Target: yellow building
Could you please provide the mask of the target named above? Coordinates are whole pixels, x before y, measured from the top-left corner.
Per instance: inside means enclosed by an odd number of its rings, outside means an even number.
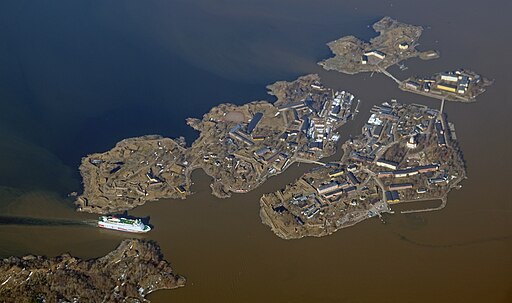
[[[451,92],[455,93],[457,91],[455,87],[449,85],[437,84],[436,88],[440,90]]]
[[[329,173],[329,177],[332,178],[340,176],[344,174],[344,170],[338,170],[336,171],[335,171],[331,173]]]
[[[186,190],[184,186],[182,185],[178,186],[176,186],[175,189],[181,194],[185,194],[186,192]]]

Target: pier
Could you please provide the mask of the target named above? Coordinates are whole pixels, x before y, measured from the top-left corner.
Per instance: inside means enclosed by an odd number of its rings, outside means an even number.
[[[401,81],[395,77],[393,75],[383,68],[377,65],[376,66],[379,70],[382,73],[395,81],[398,85],[402,85],[402,81]]]
[[[445,197],[444,196],[441,200],[442,202],[440,206],[433,208],[422,209],[416,210],[412,210],[402,211],[399,213],[404,214],[419,213],[424,212],[428,212],[440,210],[446,207],[447,202],[447,198]],[[416,201],[413,202],[417,202],[417,199]]]

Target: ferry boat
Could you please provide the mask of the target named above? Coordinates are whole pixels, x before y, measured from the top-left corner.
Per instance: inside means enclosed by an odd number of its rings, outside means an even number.
[[[111,229],[120,231],[136,233],[145,233],[150,231],[151,227],[145,224],[139,219],[132,219],[120,217],[108,216],[101,216],[98,220],[98,227],[107,229]]]

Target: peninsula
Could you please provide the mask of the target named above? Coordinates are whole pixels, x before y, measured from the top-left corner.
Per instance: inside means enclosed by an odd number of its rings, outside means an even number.
[[[149,241],[133,239],[123,241],[116,249],[100,259],[82,260],[66,254],[52,258],[30,255],[22,257],[10,257],[0,261],[0,298],[6,302],[131,302],[149,302],[144,297],[155,290],[178,288],[185,285],[185,278],[174,273],[169,263],[164,260],[156,243]]]
[[[244,193],[256,188],[269,177],[280,173],[296,162],[316,163],[319,159],[335,154],[339,135],[336,131],[357,113],[358,103],[353,95],[345,91],[340,92],[323,86],[318,75],[310,74],[291,82],[280,81],[268,86],[269,93],[277,98],[276,102],[256,101],[242,105],[222,104],[213,108],[200,119],[189,118],[186,123],[201,133],[188,149],[182,138],[175,140],[158,136],[147,136],[122,140],[111,151],[90,155],[82,159],[80,171],[83,178],[84,192],[76,201],[79,210],[94,213],[111,213],[131,209],[146,202],[166,198],[184,198],[190,194],[190,176],[193,170],[200,168],[213,178],[212,191],[215,196],[223,198],[235,193]]]
[[[326,70],[333,70],[348,74],[356,74],[362,72],[382,72],[393,65],[413,57],[418,57],[424,60],[434,59],[439,57],[439,53],[433,50],[421,52],[416,49],[420,37],[423,31],[423,27],[402,23],[389,17],[385,17],[374,24],[373,28],[379,35],[373,38],[369,42],[365,42],[353,36],[346,36],[327,44],[335,56],[318,63]]]
[[[405,106],[393,101],[373,107],[371,116],[363,127],[361,135],[343,143],[343,158],[338,162],[329,163],[306,173],[295,182],[276,192],[264,195],[260,201],[260,216],[264,224],[269,225],[276,235],[285,239],[301,238],[307,236],[324,236],[372,217],[391,212],[390,204],[416,201],[441,200],[440,207],[415,211],[428,211],[442,209],[446,204],[448,192],[466,177],[465,165],[456,140],[454,124],[448,122],[445,115],[439,111],[415,104]]]

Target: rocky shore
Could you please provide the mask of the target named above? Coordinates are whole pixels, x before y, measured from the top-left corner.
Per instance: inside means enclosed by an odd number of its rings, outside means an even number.
[[[145,299],[146,295],[157,290],[178,288],[185,285],[185,278],[175,273],[168,262],[164,259],[156,242],[134,239],[125,240],[113,251],[101,258],[88,260],[84,260],[65,254],[52,258],[30,255],[22,257],[10,257],[0,261],[0,302],[150,302]]]
[[[379,35],[367,42],[359,39],[353,36],[346,36],[331,42],[327,44],[334,56],[318,63],[326,70],[334,70],[348,74],[356,74],[362,72],[381,72],[389,67],[393,65],[411,58],[418,57],[423,60],[428,60],[438,58],[440,54],[434,50],[422,52],[416,49],[420,37],[423,31],[423,27],[402,23],[389,17],[385,17],[371,26]]]

